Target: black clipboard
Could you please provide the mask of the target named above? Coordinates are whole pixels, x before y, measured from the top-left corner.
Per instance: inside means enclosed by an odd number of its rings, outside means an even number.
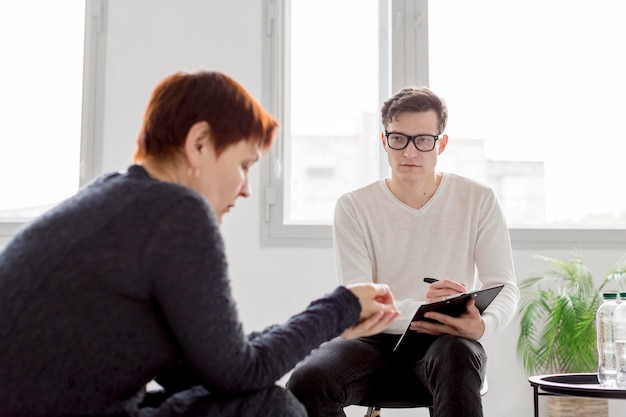
[[[424,317],[425,312],[435,311],[455,317],[459,316],[466,311],[466,303],[470,298],[474,298],[477,307],[481,314],[499,293],[505,285],[498,285],[489,288],[464,292],[441,301],[427,303],[420,305],[411,320],[411,322],[421,320],[435,322],[437,321]],[[393,350],[395,352],[410,331],[410,322],[406,329],[399,339]]]

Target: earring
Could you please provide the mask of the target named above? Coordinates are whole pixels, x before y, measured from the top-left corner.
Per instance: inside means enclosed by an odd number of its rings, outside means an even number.
[[[190,166],[188,169],[187,174],[188,177],[191,178],[197,178],[200,176],[200,172],[199,168]]]

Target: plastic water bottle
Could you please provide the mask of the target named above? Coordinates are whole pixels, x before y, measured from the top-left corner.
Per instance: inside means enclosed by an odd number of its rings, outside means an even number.
[[[603,302],[597,310],[596,319],[597,338],[598,360],[598,380],[601,386],[608,387],[616,387],[616,376],[617,370],[614,339],[614,312],[617,307],[617,292],[603,293]]]
[[[616,366],[617,370],[616,377],[616,384],[618,388],[626,388],[626,292],[620,292],[620,301],[614,313],[614,338],[616,357]]]

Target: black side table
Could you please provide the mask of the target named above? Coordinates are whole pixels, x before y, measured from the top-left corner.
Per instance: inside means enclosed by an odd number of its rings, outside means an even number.
[[[598,382],[596,373],[573,373],[569,374],[557,374],[533,376],[529,377],[529,381],[534,391],[534,416],[539,417],[539,406],[538,399],[540,395],[556,395],[586,397],[614,399],[626,399],[626,389],[622,389],[602,387]]]

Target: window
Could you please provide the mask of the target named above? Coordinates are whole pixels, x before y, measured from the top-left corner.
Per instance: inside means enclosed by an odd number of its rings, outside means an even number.
[[[282,123],[279,141],[263,164],[262,180],[264,188],[262,239],[268,245],[330,245],[333,205],[340,194],[388,175],[386,161],[381,155],[379,109],[384,99],[405,85],[428,85],[448,101],[450,116],[448,127],[449,145],[441,160],[440,170],[456,172],[490,184],[498,194],[512,230],[513,242],[555,242],[570,246],[580,241],[613,243],[626,241],[626,194],[621,190],[626,146],[626,125],[622,122],[626,104],[621,98],[626,94],[626,62],[620,53],[626,29],[619,21],[619,2],[609,1],[532,0],[519,5],[493,0],[392,0],[313,2],[267,0],[268,30],[265,73],[268,86],[263,98]]]
[[[626,61],[618,51],[626,36],[626,27],[620,23],[621,5],[611,0],[596,1],[532,0],[516,5],[494,0],[445,0],[429,2],[430,86],[448,100],[450,109],[451,158],[442,158],[447,168],[486,182],[497,189],[511,227],[599,227],[623,227],[626,223],[626,193],[616,191],[620,178],[624,178],[623,157],[626,150],[626,126],[623,122],[626,104],[622,99],[626,93]],[[468,146],[477,147],[475,157],[463,157]],[[477,161],[482,172],[477,173]]]
[[[0,125],[3,139],[0,144],[0,236],[10,236],[22,223],[31,219],[76,192],[80,185],[91,180],[94,168],[93,153],[95,140],[93,127],[95,104],[94,96],[98,35],[102,28],[101,21],[102,2],[94,0],[85,1],[62,1],[33,0],[26,2],[5,2],[0,5],[0,48],[3,52],[3,64],[0,70],[0,111],[3,116]]]

